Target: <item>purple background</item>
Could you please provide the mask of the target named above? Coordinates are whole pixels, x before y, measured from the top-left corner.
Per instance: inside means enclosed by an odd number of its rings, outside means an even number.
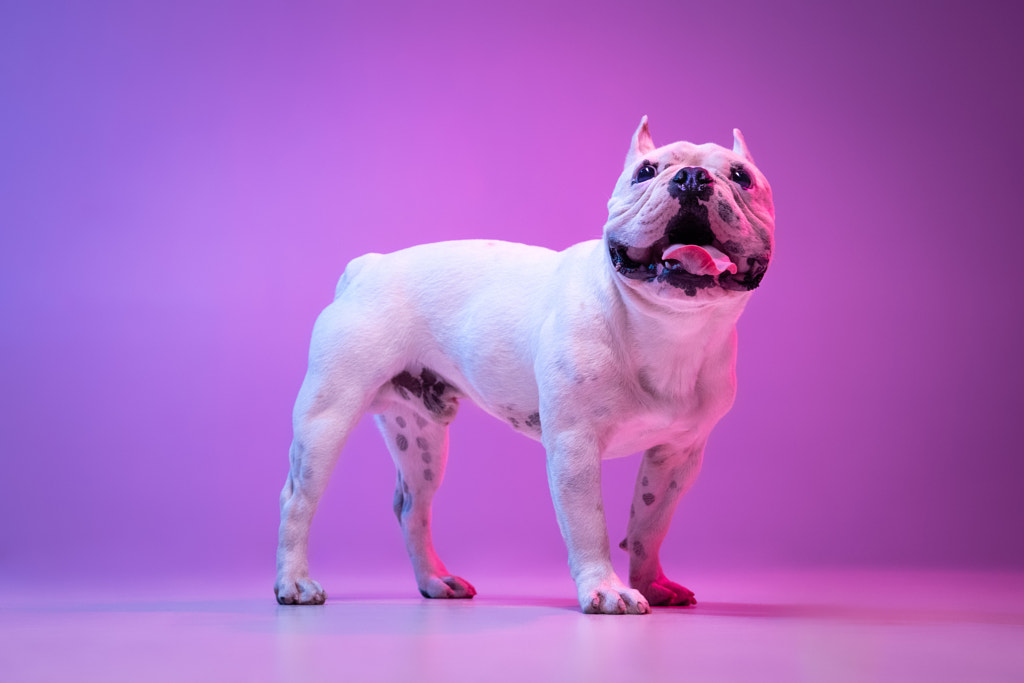
[[[272,582],[278,494],[286,473],[291,407],[304,371],[310,329],[348,259],[449,238],[491,237],[561,248],[600,235],[607,200],[640,115],[648,114],[657,144],[683,139],[730,144],[732,126],[740,127],[776,195],[778,256],[740,323],[739,400],[711,438],[702,476],[681,507],[663,553],[668,568],[838,564],[1019,568],[1024,566],[1021,437],[1022,335],[1020,177],[1022,99],[1017,27],[1004,2],[937,3],[932,10],[917,2],[721,3],[427,3],[4,3],[0,9],[0,485],[0,572],[62,577],[263,574]],[[456,572],[564,568],[565,557],[546,487],[542,449],[467,404],[452,429],[452,458],[434,513],[439,551]],[[394,468],[368,419],[350,440],[313,528],[313,574],[408,569],[390,506]],[[604,484],[613,543],[624,531],[636,457],[607,463]]]

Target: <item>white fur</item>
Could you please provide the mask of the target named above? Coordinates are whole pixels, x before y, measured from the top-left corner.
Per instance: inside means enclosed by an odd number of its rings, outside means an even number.
[[[691,592],[666,578],[657,557],[676,503],[697,476],[708,434],[732,404],[735,388],[736,323],[750,292],[708,288],[689,295],[675,285],[622,277],[609,256],[609,240],[627,245],[632,256],[660,239],[680,205],[665,189],[678,168],[700,166],[712,173],[718,193],[708,202],[715,237],[729,242],[741,272],[748,267],[743,256],[770,255],[774,219],[769,186],[753,165],[738,130],[734,152],[715,145],[676,144],[655,149],[644,119],[633,140],[625,167],[611,200],[604,237],[558,252],[521,244],[478,240],[425,244],[387,255],[369,254],[352,261],[339,282],[335,301],[324,310],[314,327],[308,372],[296,402],[290,472],[281,497],[282,514],[276,592],[280,603],[323,603],[327,594],[308,575],[306,549],[312,516],[348,434],[364,412],[374,413],[398,469],[395,504],[421,593],[430,597],[471,597],[476,591],[462,578],[450,574],[434,551],[430,535],[430,501],[443,476],[447,452],[447,426],[464,397],[546,447],[551,493],[584,612],[647,613],[650,605],[695,603]],[[612,569],[600,488],[600,460],[644,450],[625,545],[630,552],[629,588]],[[756,182],[750,191],[729,182],[729,164],[744,163]],[[632,183],[638,163],[657,160],[659,176],[644,183]]]

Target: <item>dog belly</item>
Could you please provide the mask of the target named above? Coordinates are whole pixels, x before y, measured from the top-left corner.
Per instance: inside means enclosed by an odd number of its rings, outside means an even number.
[[[494,392],[500,400],[482,393],[474,386],[452,365],[450,371],[442,373],[433,368],[450,365],[442,361],[427,365],[411,363],[379,389],[367,412],[378,414],[387,412],[391,405],[400,405],[414,412],[421,427],[425,419],[447,424],[454,420],[461,399],[469,398],[483,410],[526,436],[539,441],[541,437],[541,427],[537,387],[531,376],[515,375],[515,384],[508,384],[504,391]],[[488,377],[488,381],[495,381],[495,377]]]

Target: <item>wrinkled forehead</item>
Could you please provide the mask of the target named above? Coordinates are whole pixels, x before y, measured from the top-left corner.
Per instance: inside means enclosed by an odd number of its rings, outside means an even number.
[[[708,143],[697,145],[687,142],[678,142],[655,149],[644,156],[647,160],[657,162],[662,168],[675,165],[690,166],[699,166],[717,168],[725,168],[737,163],[744,163],[743,159],[732,151],[714,143]]]

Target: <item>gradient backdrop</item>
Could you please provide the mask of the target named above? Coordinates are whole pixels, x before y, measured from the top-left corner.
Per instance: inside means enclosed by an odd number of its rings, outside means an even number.
[[[702,477],[681,506],[664,551],[666,566],[681,579],[689,568],[841,565],[1024,568],[1022,307],[1021,129],[1024,116],[1017,16],[1006,2],[650,2],[611,3],[1,2],[0,7],[0,568],[5,577],[96,578],[265,576],[269,594],[293,400],[303,375],[311,326],[348,260],[440,239],[490,237],[560,248],[600,235],[607,199],[640,116],[649,114],[655,141],[731,142],[731,127],[741,127],[777,198],[777,258],[740,322],[739,400],[711,438]],[[459,573],[562,571],[566,559],[547,492],[542,448],[466,404],[452,431],[451,467],[436,504],[437,545],[451,568]],[[351,438],[313,528],[313,574],[397,571],[411,574],[391,508],[394,468],[368,418]],[[637,458],[607,463],[604,484],[613,543],[623,533]]]

